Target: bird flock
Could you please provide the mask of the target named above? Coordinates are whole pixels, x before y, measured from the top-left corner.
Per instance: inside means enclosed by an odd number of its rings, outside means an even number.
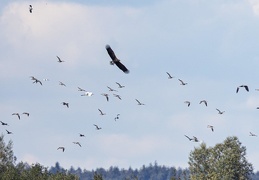
[[[93,96],[102,96],[106,102],[110,101],[111,96],[119,100],[123,100],[123,97],[119,93],[122,88],[127,88],[125,85],[118,82],[115,82],[117,89],[113,88],[110,86],[106,86],[108,91],[100,94],[95,94],[95,92],[89,91],[81,87],[77,87],[77,90],[82,93],[80,96],[85,96],[90,98]],[[120,59],[118,59],[110,45],[106,45],[105,48],[110,58],[111,58],[110,65],[116,65],[120,70],[126,74],[130,73],[129,69],[123,64]],[[44,79],[37,78],[34,76],[29,76],[33,84],[42,86],[50,80],[46,78]],[[31,113],[27,112],[18,113],[18,112],[14,112],[10,115],[17,117],[20,121],[24,117],[29,118]],[[249,89],[248,85],[241,85],[236,87],[236,93],[241,93],[239,92],[243,90],[249,93]],[[183,134],[189,141],[196,142],[200,142],[200,139],[193,135],[187,135]],[[65,59],[65,61],[57,55],[53,61],[54,62],[60,64],[65,63],[69,60]],[[210,103],[206,99],[202,99],[199,103],[201,106],[208,107]],[[99,107],[96,111],[97,113],[98,111],[100,116],[104,116],[109,113]],[[71,105],[66,101],[62,101],[64,102],[59,102],[65,109],[69,109]],[[179,78],[177,79],[181,86],[188,86],[188,82]],[[102,127],[97,123],[93,124],[93,128],[98,131],[102,130],[102,129],[106,127]],[[146,106],[140,99],[135,98],[136,105],[141,106]],[[64,153],[66,148],[64,145],[59,145],[56,149]],[[183,102],[188,108],[192,106],[193,102],[187,100]],[[207,127],[211,132],[215,132],[215,127],[208,123]],[[80,148],[82,147],[81,141],[74,141],[70,143],[72,143]],[[118,112],[114,118],[114,121],[117,122],[121,117],[121,113]],[[166,72],[168,80],[172,80],[176,78],[169,73],[170,72]],[[219,115],[223,115],[228,112],[215,108]],[[58,84],[63,88],[65,88],[68,86],[63,82],[58,80]],[[0,120],[1,125],[9,128],[9,124]],[[29,13],[33,13],[33,6],[29,4]],[[248,136],[257,137],[257,135],[250,131]],[[8,135],[15,134],[6,128],[6,132]],[[79,138],[84,138],[86,134],[78,133]],[[254,90],[259,91],[259,88]],[[259,109],[259,107],[256,108]]]

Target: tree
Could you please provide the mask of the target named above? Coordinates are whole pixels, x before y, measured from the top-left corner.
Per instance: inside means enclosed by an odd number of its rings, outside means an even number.
[[[194,151],[191,151],[189,158],[189,164],[190,176],[192,180],[205,179],[211,179],[234,180],[245,180],[250,179],[250,175],[253,173],[253,169],[252,164],[247,161],[246,156],[246,147],[241,145],[241,143],[236,136],[231,137],[227,137],[225,141],[220,144],[216,144],[215,147],[211,147],[207,148],[205,143],[201,143],[200,147],[194,149]]]

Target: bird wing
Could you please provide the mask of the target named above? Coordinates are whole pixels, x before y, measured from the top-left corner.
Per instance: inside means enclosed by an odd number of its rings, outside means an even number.
[[[248,91],[249,93],[249,89],[248,86],[244,86],[247,92]]]
[[[192,139],[186,135],[184,136],[187,137],[191,142]]]
[[[167,73],[170,78],[172,76],[167,72],[165,73]]]
[[[129,73],[129,71],[120,61],[116,61],[115,63],[119,69],[120,69],[125,73]]]
[[[236,92],[237,94],[239,90],[239,87],[237,87]]]
[[[135,99],[139,104],[141,104],[139,100]]]
[[[109,45],[106,45],[106,49],[111,59],[114,61],[118,60],[114,52]]]

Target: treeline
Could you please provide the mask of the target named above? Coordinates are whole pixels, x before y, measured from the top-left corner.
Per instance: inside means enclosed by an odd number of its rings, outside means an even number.
[[[65,173],[73,174],[77,176],[82,180],[89,180],[96,179],[99,175],[99,179],[108,180],[163,180],[176,180],[180,179],[185,180],[189,179],[189,170],[180,168],[162,166],[158,165],[155,161],[154,165],[150,163],[148,167],[144,165],[139,169],[134,169],[130,168],[126,169],[119,169],[118,167],[114,167],[112,166],[108,169],[107,170],[103,168],[98,168],[95,170],[91,170],[91,171],[79,168],[75,169],[72,167],[68,170],[66,170],[60,166],[58,162],[57,162],[54,167],[49,168],[49,171],[51,174],[60,173],[60,172]]]

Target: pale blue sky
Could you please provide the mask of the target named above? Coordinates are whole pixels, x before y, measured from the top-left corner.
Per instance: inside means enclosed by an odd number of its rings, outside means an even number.
[[[199,144],[188,141],[183,135],[196,136],[210,146],[220,143],[228,136],[236,135],[247,148],[247,158],[253,164],[255,169],[259,170],[258,138],[249,136],[250,131],[259,135],[258,120],[259,92],[254,90],[259,87],[258,81],[259,55],[258,47],[259,39],[259,3],[252,0],[225,1],[183,0],[141,1],[132,1],[128,4],[117,1],[61,1],[34,0],[36,1],[5,1],[0,6],[0,89],[1,99],[0,103],[1,121],[8,123],[9,127],[0,126],[0,130],[5,134],[5,129],[12,131],[14,135],[6,135],[6,139],[14,141],[14,152],[19,161],[38,162],[46,166],[52,166],[58,161],[65,169],[71,166],[89,169],[100,167],[107,168],[111,166],[140,168],[143,164],[147,164],[157,161],[161,165],[187,167],[189,153]],[[130,74],[125,74],[116,67],[109,65],[110,59],[105,49],[106,44],[110,45],[118,57],[130,69]],[[47,82],[43,81],[43,86],[31,83],[30,76],[34,76],[39,79],[50,78]],[[83,88],[94,93],[93,97],[82,97],[77,87]],[[20,121],[11,113],[29,111],[30,117],[22,116]],[[236,87],[246,83],[250,89],[249,94],[243,89],[236,95]],[[109,92],[107,86],[114,88],[121,97],[121,101],[114,97],[112,92]],[[106,102],[101,93],[110,93],[110,101]],[[208,100],[208,107],[198,104],[203,99]],[[70,102],[70,108],[66,108],[60,103],[64,101]],[[186,81],[189,85],[181,86],[178,78]],[[215,132],[211,132],[207,127],[208,124],[214,125]],[[32,4],[34,9],[31,15],[28,10],[28,4]],[[56,149],[60,146],[67,147],[64,153]],[[138,106],[135,99],[139,99],[146,106]],[[100,117],[98,108],[102,109],[107,114]],[[93,124],[101,125],[102,130],[96,131]],[[217,114],[216,108],[227,112],[222,115]],[[168,80],[166,72],[171,73],[175,78]],[[71,142],[78,141],[82,144],[82,149]],[[187,107],[183,102],[187,100],[191,101],[191,106]],[[115,82],[121,83],[125,88],[119,89]],[[57,63],[57,56],[64,60],[64,63]],[[116,123],[113,118],[119,113],[120,118]],[[64,87],[59,85],[60,80],[68,86]],[[80,138],[79,133],[85,134],[86,138]]]

